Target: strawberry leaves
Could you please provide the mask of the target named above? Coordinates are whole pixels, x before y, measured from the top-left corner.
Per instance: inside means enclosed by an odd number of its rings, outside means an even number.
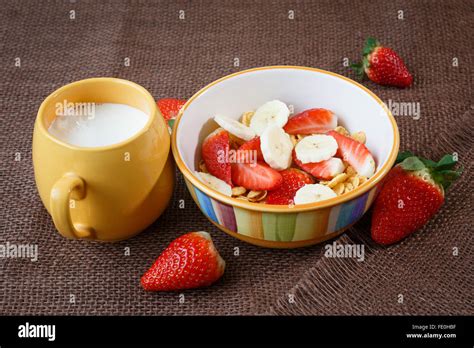
[[[366,40],[365,47],[364,45],[363,51],[363,55],[366,56],[370,54],[378,45],[379,47],[379,43],[375,38],[371,37],[368,37]]]
[[[353,62],[350,66],[354,71],[359,79],[361,79],[364,77],[365,73],[364,66],[362,62],[359,63]]]
[[[406,170],[411,171],[417,171],[426,168],[425,164],[417,157],[413,156],[412,157],[408,157],[402,162],[401,163],[401,167]]]
[[[442,185],[445,190],[447,190],[455,180],[459,178],[461,174],[462,170],[457,171],[453,170],[443,170],[439,171],[433,171],[431,174],[433,178],[438,184]]]
[[[436,164],[436,168],[439,170],[444,170],[451,169],[456,165],[457,161],[458,160],[455,160],[454,156],[450,155],[444,155],[441,160]]]
[[[379,43],[375,38],[371,37],[367,37],[365,45],[363,49],[363,57],[361,62],[353,62],[350,66],[354,71],[359,79],[362,79],[365,75],[366,69],[368,69],[370,65],[368,57],[377,46],[379,46]]]
[[[395,164],[402,163],[400,162],[404,161],[406,158],[411,157],[415,155],[411,152],[409,151],[404,151],[399,153],[395,162]]]
[[[433,180],[444,188],[444,190],[447,190],[453,182],[459,178],[462,172],[462,168],[455,170],[454,168],[457,163],[457,159],[455,156],[446,154],[437,162],[422,157],[418,157],[409,151],[405,151],[398,154],[397,158],[395,163],[400,165],[405,171],[414,171],[427,170],[430,174]]]

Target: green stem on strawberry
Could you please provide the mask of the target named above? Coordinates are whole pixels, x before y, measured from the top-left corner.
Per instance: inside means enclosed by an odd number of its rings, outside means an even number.
[[[365,76],[365,70],[369,68],[370,64],[369,63],[368,55],[379,45],[379,41],[372,37],[368,37],[366,40],[363,50],[363,57],[361,62],[353,62],[350,66],[355,72],[358,77],[358,78],[363,79]]]
[[[376,39],[372,37],[368,37],[366,40],[365,47],[364,45],[363,51],[363,55],[365,56],[370,54],[376,47],[380,45],[377,39]]]
[[[399,164],[404,170],[412,172],[427,171],[431,176],[433,180],[445,190],[447,190],[454,181],[459,178],[462,172],[462,168],[455,170],[453,169],[457,163],[456,157],[452,155],[445,155],[437,162],[422,157],[418,157],[409,151],[405,151],[398,154],[395,164]]]

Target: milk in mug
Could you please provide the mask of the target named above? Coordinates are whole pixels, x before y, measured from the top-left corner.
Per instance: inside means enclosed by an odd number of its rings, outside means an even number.
[[[48,129],[49,133],[60,140],[69,144],[81,147],[98,147],[116,144],[126,140],[141,131],[148,121],[150,116],[141,110],[125,104],[109,103],[78,103],[75,107],[69,109],[63,108],[57,113],[56,117]]]

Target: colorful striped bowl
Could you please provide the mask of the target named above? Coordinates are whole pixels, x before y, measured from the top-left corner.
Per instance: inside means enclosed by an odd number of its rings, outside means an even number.
[[[194,200],[206,217],[221,230],[237,238],[256,245],[275,248],[292,248],[315,244],[336,236],[358,221],[370,207],[378,191],[380,183],[393,165],[399,149],[398,129],[394,119],[383,102],[365,87],[345,77],[319,69],[290,66],[275,66],[250,69],[221,78],[205,87],[188,100],[177,117],[172,136],[172,150],[178,167],[184,176],[186,184]],[[265,101],[279,99],[292,106],[295,112],[314,107],[331,108],[339,117],[339,123],[351,131],[364,131],[367,136],[367,146],[375,157],[377,168],[375,175],[355,190],[342,196],[319,202],[291,207],[253,203],[228,197],[206,186],[193,174],[199,161],[201,142],[217,125],[212,121],[213,115],[220,114],[238,119],[243,112],[255,109]]]

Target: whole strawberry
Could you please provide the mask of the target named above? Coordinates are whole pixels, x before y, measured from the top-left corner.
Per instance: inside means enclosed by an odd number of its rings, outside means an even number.
[[[411,85],[413,81],[413,77],[408,70],[403,61],[397,53],[390,48],[380,45],[376,39],[369,37],[366,42],[363,52],[363,57],[362,62],[353,64],[351,66],[361,78],[366,74],[369,78],[369,79],[378,84],[383,85],[393,86],[401,88],[405,88]]]
[[[174,240],[158,258],[148,271],[141,278],[141,283],[144,289],[148,291],[169,291],[187,289],[208,286],[216,281],[223,275],[225,267],[225,262],[219,254],[214,245],[209,234],[205,231],[188,233]]]
[[[389,173],[375,202],[372,218],[371,236],[373,240],[382,245],[388,245],[398,242],[423,226],[439,209],[443,203],[445,192],[452,182],[460,176],[461,171],[453,169],[457,163],[451,155],[445,155],[439,162],[417,157],[408,152],[399,154],[399,162]]]

